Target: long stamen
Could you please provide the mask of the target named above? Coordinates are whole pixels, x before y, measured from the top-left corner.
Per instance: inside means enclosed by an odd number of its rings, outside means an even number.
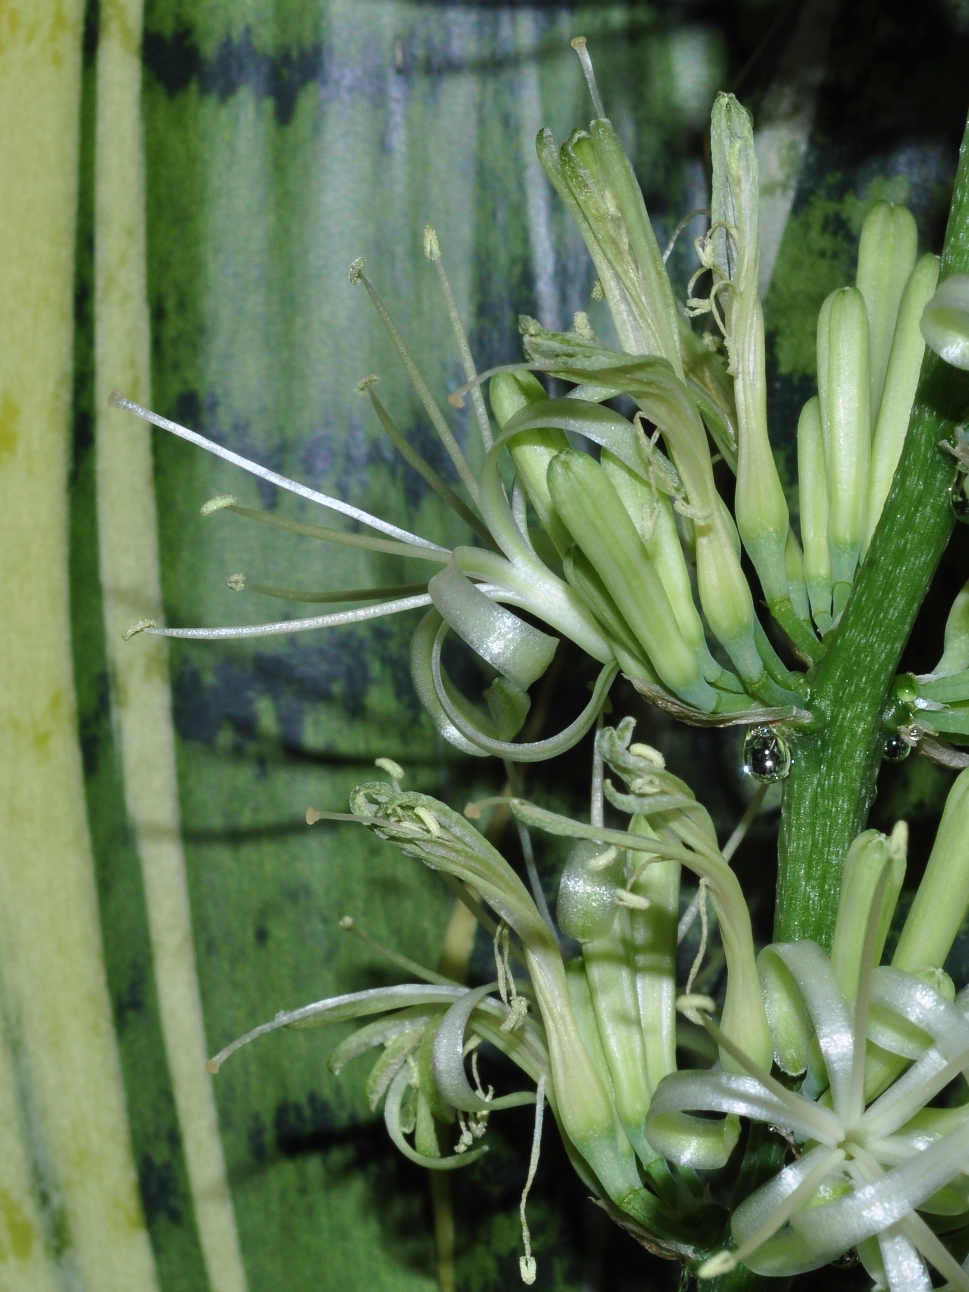
[[[370,600],[381,601],[391,598],[418,595],[426,592],[427,583],[419,584],[393,585],[380,587],[321,592],[299,591],[247,582],[243,574],[233,574],[226,582],[233,591],[247,590],[278,599],[303,603],[334,603]]]
[[[526,1204],[528,1195],[536,1174],[539,1159],[545,1096],[545,1078],[543,1074],[538,1081],[536,1093],[536,1107],[532,1146],[528,1173],[520,1204],[520,1214],[523,1242],[525,1253],[520,1259],[520,1270],[522,1281],[528,1285],[534,1283],[537,1272],[537,1262],[531,1253],[530,1236],[526,1218]]]
[[[695,1011],[699,1021],[721,1049],[730,1054],[746,1071],[768,1091],[776,1096],[801,1121],[810,1120],[815,1123],[817,1130],[816,1138],[822,1143],[829,1143],[829,1137],[839,1124],[834,1114],[800,1095],[788,1090],[765,1069],[755,1062],[742,1048],[738,1046],[700,1009],[696,1007]]]
[[[415,362],[400,331],[379,294],[362,271],[363,260],[357,260],[350,268],[350,283],[362,282],[366,289],[388,333],[400,360],[433,426],[450,457],[462,482],[476,505],[479,500],[478,484],[464,454]]]
[[[358,392],[363,386],[381,423],[391,441],[407,462],[425,481],[489,546],[493,545],[491,535],[487,528],[447,483],[413,447],[406,439],[394,422],[372,388],[374,378],[368,378],[358,384]]]
[[[710,212],[709,208],[698,208],[689,213],[679,221],[662,254],[664,264],[667,262],[680,235],[692,220],[702,215],[709,216]]]
[[[209,640],[260,637],[307,631],[365,621],[431,605],[430,594],[422,594],[363,608],[314,617],[263,624],[212,628],[161,628],[152,620],[143,620],[131,626],[124,634],[126,640],[142,631],[151,635],[175,638]]]
[[[385,946],[358,928],[352,916],[343,916],[338,923],[342,931],[350,933],[369,949],[395,964],[405,972],[434,985],[459,985],[452,979],[428,969],[393,949]]]
[[[591,59],[588,53],[586,36],[577,36],[570,42],[572,47],[577,53],[586,80],[597,117],[601,120],[607,119],[602,100],[598,88]]]
[[[402,542],[318,526],[310,523],[292,520],[286,517],[240,506],[232,495],[224,495],[210,500],[201,507],[202,515],[209,515],[218,510],[225,510],[252,520],[295,534],[364,550],[445,564],[451,559],[450,549],[429,544],[419,548],[407,542]]]
[[[737,826],[722,849],[722,854],[725,861],[729,862],[739,847],[760,810],[769,785],[765,782],[758,789]]]
[[[685,988],[685,995],[690,996],[696,978],[706,953],[709,930],[709,921],[707,903],[707,893],[710,883],[704,878],[700,878],[697,895],[698,901],[698,907],[701,923],[701,935],[698,950],[691,968]]]
[[[340,512],[398,540],[413,546],[442,550],[435,544],[340,500],[318,492],[249,460],[234,452],[130,400],[119,391],[114,389],[109,397],[109,404],[127,411],[221,458],[266,481],[327,508]]]
[[[429,224],[424,231],[424,253],[435,264],[445,300],[446,308],[467,380],[473,383],[477,376],[476,367],[454,294],[444,267],[436,231]],[[472,400],[485,452],[491,448],[493,441],[489,419],[480,386],[476,384],[472,390]]]
[[[463,408],[465,395],[480,387],[493,376],[503,373],[534,372],[547,372],[548,365],[544,363],[527,363],[521,362],[499,365],[477,374],[448,395],[448,401],[454,408]]]

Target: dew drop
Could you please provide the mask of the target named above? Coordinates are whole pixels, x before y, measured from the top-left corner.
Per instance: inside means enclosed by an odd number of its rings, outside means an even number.
[[[899,734],[892,734],[887,738],[883,752],[883,761],[891,763],[898,763],[905,760],[911,752],[911,747]]]
[[[765,783],[772,783],[785,779],[789,773],[792,761],[789,745],[782,735],[769,725],[759,725],[750,728],[745,737],[743,751],[743,771],[757,781]]]
[[[960,473],[956,480],[951,487],[949,494],[950,506],[957,520],[969,525],[969,498],[966,493],[966,487],[967,477]]]

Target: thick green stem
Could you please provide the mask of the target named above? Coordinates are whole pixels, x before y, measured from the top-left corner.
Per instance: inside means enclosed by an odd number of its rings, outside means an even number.
[[[940,441],[954,439],[954,426],[969,412],[969,374],[949,367],[927,352],[908,436],[882,517],[831,646],[814,676],[810,703],[821,724],[819,731],[797,736],[791,773],[785,785],[781,827],[775,937],[782,940],[811,937],[829,949],[838,905],[841,871],[849,844],[866,823],[886,733],[882,717],[892,679],[954,522],[947,495],[955,475],[953,458],[938,446]],[[941,277],[969,271],[969,127],[963,142],[943,256]]]

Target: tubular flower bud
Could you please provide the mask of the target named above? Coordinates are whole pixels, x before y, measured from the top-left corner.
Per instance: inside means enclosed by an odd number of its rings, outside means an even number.
[[[914,268],[902,293],[872,440],[871,473],[867,510],[865,550],[870,542],[887,498],[905,439],[918,382],[925,345],[919,324],[925,307],[935,290],[940,268],[939,257],[930,254],[923,257]]]
[[[895,968],[917,972],[927,966],[942,966],[969,907],[969,768],[957,778],[950,791],[925,873],[902,931],[892,963]]]
[[[832,584],[831,556],[828,537],[829,515],[828,493],[819,399],[814,397],[805,404],[799,419],[797,434],[801,539],[803,544],[804,574],[814,619],[823,634],[831,626]]]
[[[510,441],[509,450],[529,498],[544,528],[560,553],[564,555],[572,541],[556,512],[549,493],[546,479],[548,464],[554,455],[570,447],[564,431],[554,428],[542,428],[525,432]],[[547,399],[547,394],[539,381],[530,372],[496,374],[491,380],[489,390],[491,407],[502,431],[512,417],[527,406]]]
[[[592,123],[589,131],[576,131],[560,149],[556,149],[550,130],[540,132],[537,142],[538,156],[549,178],[577,222],[593,260],[622,345],[627,353],[657,355],[667,359],[681,377],[683,372],[678,339],[678,318],[671,288],[635,175],[610,122],[601,118]]]
[[[587,455],[570,450],[555,457],[548,468],[548,489],[558,512],[579,547],[593,565],[663,682],[690,704],[709,713],[717,697],[702,677],[697,657],[678,628],[670,602],[640,538],[603,468]]]
[[[880,201],[871,210],[864,221],[860,239],[856,285],[864,297],[868,314],[870,341],[870,402],[872,421],[878,417],[902,294],[915,265],[918,235],[914,218],[907,207]]]
[[[619,459],[604,448],[600,457],[602,467],[617,493],[630,519],[637,528],[669,598],[677,623],[684,637],[695,650],[705,652],[706,646],[703,626],[695,606],[689,575],[669,496],[658,489],[653,489]]]
[[[730,372],[734,377],[738,432],[738,449],[735,511],[739,533],[758,573],[771,609],[790,601],[785,555],[789,526],[789,511],[772,454],[767,427],[764,327],[758,287],[759,265],[758,222],[758,169],[750,117],[733,95],[719,94],[711,120],[711,148],[713,171],[712,224],[707,244],[715,279],[711,295],[711,307],[720,296]]]
[[[871,961],[866,967],[866,971],[879,963],[905,874],[906,862],[904,842],[907,836],[904,826],[891,844],[887,837],[875,830],[865,831],[854,840],[848,852],[842,876],[839,905],[830,959],[837,978],[848,1000],[854,1000],[862,970],[865,952],[866,926],[877,896],[881,904],[873,946],[866,948]],[[887,866],[887,882],[879,888]]]
[[[865,532],[871,440],[869,338],[867,308],[859,289],[842,288],[832,293],[825,301],[819,317],[817,334],[819,397],[829,499],[829,536],[832,564],[834,615],[839,615],[848,597]]]
[[[932,298],[926,306],[921,321],[921,332],[928,346],[946,362],[961,369],[969,369],[969,274],[954,274],[941,283]]]
[[[947,619],[944,637],[944,654],[933,671],[935,675],[946,676],[966,671],[969,667],[969,581],[956,597]]]

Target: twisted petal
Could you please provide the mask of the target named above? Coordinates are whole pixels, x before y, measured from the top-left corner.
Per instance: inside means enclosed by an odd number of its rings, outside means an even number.
[[[791,1223],[799,1234],[815,1247],[824,1260],[830,1260],[867,1237],[884,1231],[922,1203],[963,1170],[969,1150],[969,1125],[965,1125],[939,1140],[879,1180],[863,1186],[850,1195],[795,1216]]]

